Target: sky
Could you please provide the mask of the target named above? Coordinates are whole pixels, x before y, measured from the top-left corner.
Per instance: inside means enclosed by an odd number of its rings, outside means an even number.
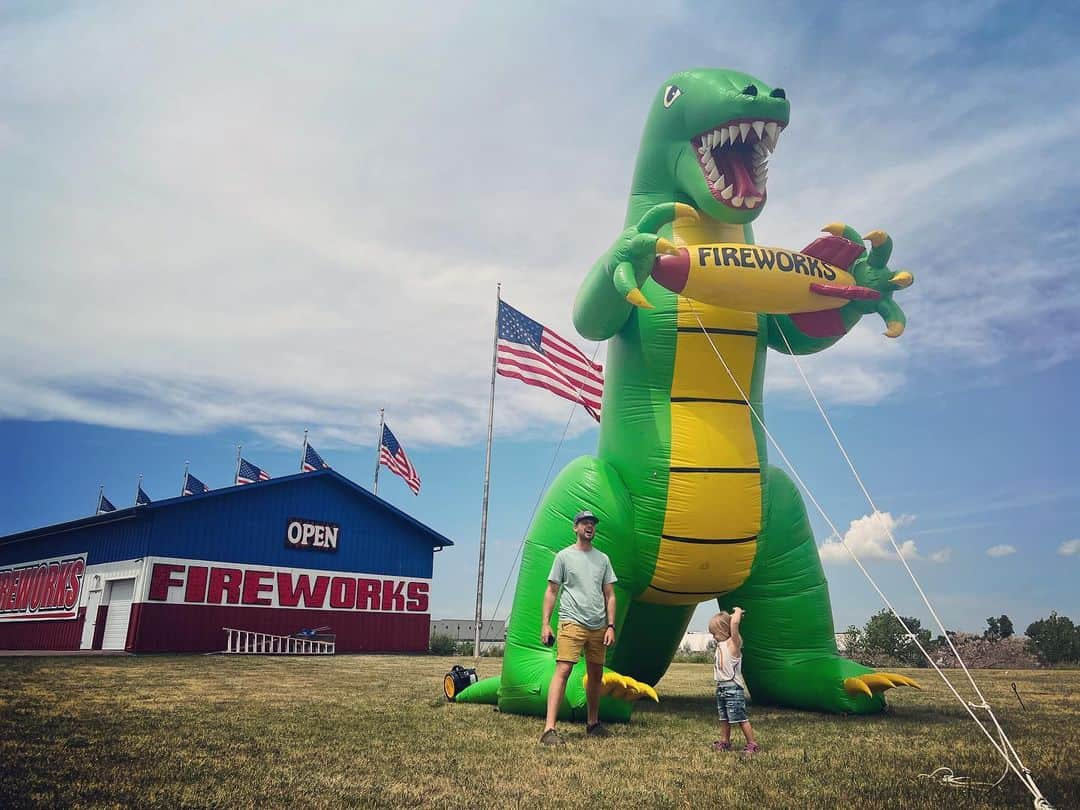
[[[0,10],[0,440],[10,460],[0,478],[0,535],[89,514],[101,486],[118,507],[131,504],[139,474],[152,499],[178,495],[184,464],[213,488],[230,484],[237,450],[276,476],[297,471],[304,429],[332,467],[367,487],[373,478],[379,408],[424,479],[418,498],[384,469],[378,493],[457,543],[435,557],[433,619],[473,616],[496,282],[505,300],[603,359],[606,349],[575,337],[569,307],[585,272],[621,231],[632,168],[647,107],[669,74],[695,65],[741,69],[787,91],[792,119],[770,164],[768,201],[754,228],[759,243],[798,249],[831,220],[893,235],[893,269],[911,269],[917,283],[897,296],[909,319],[906,334],[890,342],[874,316],[802,366],[875,502],[946,627],[978,632],[988,616],[1008,613],[1019,629],[1054,610],[1080,619],[1080,479],[1076,420],[1080,375],[1079,203],[1080,170],[1079,22],[1054,4],[1001,2],[941,4],[635,3],[356,3],[334,8],[262,3],[118,4],[8,3]],[[506,616],[514,589],[516,553],[546,481],[572,458],[595,451],[597,431],[588,415],[546,392],[505,378],[497,383],[484,615]],[[930,620],[821,418],[793,361],[773,353],[766,374],[766,420],[781,446],[834,524],[902,613]],[[820,514],[812,514],[838,629],[861,623],[882,604]],[[714,605],[703,605],[690,626],[702,631]]]

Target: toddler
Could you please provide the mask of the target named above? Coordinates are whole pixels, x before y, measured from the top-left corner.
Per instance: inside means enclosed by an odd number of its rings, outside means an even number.
[[[744,610],[734,606],[732,614],[722,610],[710,619],[708,628],[716,643],[714,674],[716,685],[717,708],[721,725],[721,738],[712,744],[716,751],[731,751],[731,724],[739,724],[746,739],[744,755],[751,756],[760,750],[754,738],[753,731],[746,712],[745,693],[741,676],[742,644],[739,627]]]

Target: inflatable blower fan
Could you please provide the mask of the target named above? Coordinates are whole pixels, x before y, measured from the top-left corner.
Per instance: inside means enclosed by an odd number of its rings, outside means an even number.
[[[459,665],[455,665],[444,677],[444,692],[445,696],[448,701],[453,701],[456,695],[469,686],[477,682],[477,674],[475,668],[465,668]]]

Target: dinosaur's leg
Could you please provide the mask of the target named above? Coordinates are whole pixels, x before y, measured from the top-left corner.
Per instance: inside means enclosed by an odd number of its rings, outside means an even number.
[[[615,670],[638,680],[655,686],[667,670],[680,644],[697,605],[669,605],[653,604],[639,601],[631,603],[620,627],[618,641],[608,660],[609,665]]]
[[[580,457],[569,464],[558,476],[546,494],[527,535],[508,630],[501,678],[484,680],[459,693],[456,702],[498,703],[501,712],[545,716],[547,691],[555,666],[555,649],[544,646],[541,641],[542,602],[555,553],[573,543],[572,516],[582,509],[591,509],[599,518],[594,545],[609,556],[618,578],[631,582],[635,558],[633,509],[629,494],[619,475],[609,464],[592,457]],[[605,675],[605,696],[601,699],[600,715],[604,720],[628,720],[630,700],[649,692],[630,682],[609,683]],[[585,660],[574,666],[559,714],[560,719],[584,719],[587,711],[584,683]],[[629,606],[629,594],[618,581],[615,585],[618,610],[616,624],[619,628]]]
[[[890,673],[879,673],[838,655],[827,585],[802,498],[792,481],[779,468],[769,467],[766,478],[766,508],[755,560],[748,579],[739,589],[719,599],[721,607],[742,606],[747,612],[740,629],[744,640],[744,675],[755,703],[776,704],[807,709],[849,713],[875,713],[885,708],[884,690],[896,685],[917,685],[910,679]]]

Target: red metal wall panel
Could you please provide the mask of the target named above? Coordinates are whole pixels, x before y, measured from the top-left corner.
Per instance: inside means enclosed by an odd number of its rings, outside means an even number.
[[[430,614],[355,612],[226,606],[139,603],[133,605],[129,630],[130,649],[135,652],[208,652],[224,650],[226,635],[222,628],[227,627],[258,632],[287,635],[302,629],[329,626],[335,635],[337,652],[422,652],[428,650]]]
[[[95,622],[91,648],[95,650],[101,650],[103,646],[103,642],[108,612],[108,605],[99,605],[97,611],[97,617]]]
[[[71,620],[11,622],[0,623],[0,649],[11,650],[78,650],[81,643],[83,624],[85,616],[85,608],[80,608],[78,618]]]

